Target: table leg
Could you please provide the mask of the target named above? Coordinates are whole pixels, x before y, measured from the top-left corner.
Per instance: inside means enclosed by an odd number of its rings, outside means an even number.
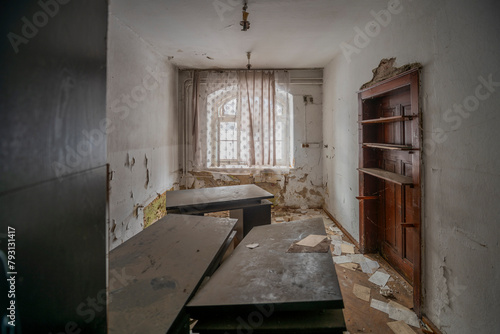
[[[240,242],[245,235],[246,236],[251,229],[256,226],[265,225],[271,224],[271,207],[272,203],[267,200],[263,200],[258,205],[252,206],[230,211],[230,218],[237,218],[238,222],[235,228],[237,232],[236,237]]]

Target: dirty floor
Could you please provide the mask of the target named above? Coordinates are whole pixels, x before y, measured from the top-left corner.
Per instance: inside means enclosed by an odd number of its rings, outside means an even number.
[[[417,320],[415,314],[411,311],[413,304],[412,288],[379,254],[359,254],[359,250],[351,244],[349,240],[336,226],[323,210],[311,209],[289,209],[275,208],[272,212],[272,223],[278,223],[311,218],[322,217],[328,237],[333,241],[331,247],[340,286],[344,300],[344,316],[349,334],[362,333],[384,334],[389,333],[433,333],[407,324],[412,323],[418,326],[425,326],[421,321]],[[376,272],[383,282],[376,282],[385,286],[384,290],[378,285],[369,280]],[[229,216],[228,212],[212,213],[210,215],[222,217]],[[372,268],[367,268],[367,263],[371,264]],[[388,276],[387,283],[383,283]],[[348,262],[352,258],[354,262]]]

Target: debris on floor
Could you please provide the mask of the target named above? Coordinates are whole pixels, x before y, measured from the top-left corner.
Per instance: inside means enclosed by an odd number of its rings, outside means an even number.
[[[392,331],[396,334],[414,334],[414,332],[405,322],[401,321],[394,321],[396,322],[391,322],[387,323],[387,324]]]
[[[415,313],[411,310],[393,301],[389,301],[388,305],[389,311],[389,318],[396,320],[402,320],[407,324],[415,327],[420,328],[420,323],[418,318]]]
[[[387,286],[384,286],[380,288],[380,294],[385,297],[389,298],[393,298],[393,290]]]
[[[370,308],[371,307],[377,310],[378,310],[387,314],[389,313],[388,303],[374,299],[372,299],[370,304]]]
[[[355,263],[343,263],[345,264],[340,264],[338,265],[344,268],[348,269],[352,271],[355,271],[358,267],[359,265]]]
[[[314,247],[327,238],[323,235],[310,235],[297,242],[296,244],[301,246]]]
[[[343,253],[350,254],[355,254],[354,247],[355,246],[347,244],[343,243],[342,245],[341,243],[341,252]]]
[[[300,241],[292,243],[287,251],[287,253],[326,253],[329,251],[330,247],[330,242],[328,238],[325,237],[327,236],[322,236],[323,240],[318,243],[314,246],[307,246],[300,244]],[[306,244],[314,244],[314,242],[310,243],[306,241]]]
[[[258,247],[259,245],[258,243],[255,243],[251,244],[247,244],[246,247],[250,249],[253,249]]]
[[[370,300],[370,295],[371,289],[367,287],[358,284],[354,284],[353,290],[353,294],[358,298],[365,301],[369,302]]]
[[[369,281],[375,284],[381,286],[379,287],[384,287],[389,279],[390,275],[384,273],[380,271],[376,271],[369,279]]]
[[[333,255],[338,256],[340,256],[342,253],[341,244],[335,244],[334,247],[333,251]]]
[[[401,321],[405,322],[407,324],[420,329],[420,322],[418,318],[415,313],[411,310],[391,300],[387,303],[374,299],[372,299],[370,305],[371,307],[387,314],[388,314],[389,318],[394,320]]]

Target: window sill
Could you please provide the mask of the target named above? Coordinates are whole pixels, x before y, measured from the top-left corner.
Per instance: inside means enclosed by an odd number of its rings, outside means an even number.
[[[198,172],[207,172],[228,174],[235,175],[249,175],[265,173],[280,174],[288,174],[296,169],[293,167],[244,167],[224,166],[219,167],[215,167],[199,169]]]

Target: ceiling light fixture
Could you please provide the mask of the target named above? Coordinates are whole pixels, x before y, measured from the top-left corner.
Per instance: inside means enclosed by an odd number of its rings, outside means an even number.
[[[248,9],[247,2],[245,1],[242,12],[243,20],[239,22],[242,27],[241,31],[247,31],[250,27],[250,23],[247,19],[249,14],[246,10]]]

